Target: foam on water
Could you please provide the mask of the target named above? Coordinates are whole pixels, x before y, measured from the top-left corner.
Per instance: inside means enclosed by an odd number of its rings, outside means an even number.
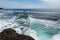
[[[0,19],[0,32],[1,32],[5,29],[11,28],[15,30],[17,33],[22,34],[23,31],[25,35],[29,35],[30,36],[36,40],[39,40],[37,36],[36,30],[35,32],[32,28],[31,30],[31,27],[24,27],[19,25],[21,24],[16,23],[19,21],[15,22],[16,18],[16,16],[15,16],[11,19],[7,18],[9,19]],[[22,32],[21,28],[24,28]],[[2,13],[1,15],[3,15]],[[25,31],[25,29],[26,29],[26,30]]]
[[[38,37],[40,40],[58,40],[57,38],[55,38],[55,35],[57,35],[58,38],[60,38],[60,36],[58,36],[58,32],[60,34],[60,28],[59,28],[60,26],[58,27],[58,24],[57,25],[58,21],[42,20],[41,19],[33,19],[33,18],[31,18],[32,19],[30,25],[32,27],[32,29],[34,29],[37,32],[38,35]],[[60,25],[60,24],[59,24]],[[59,40],[60,40],[60,39]]]
[[[30,21],[30,27],[23,27],[23,26],[20,26],[20,24],[18,23],[19,20],[17,22],[14,21],[16,20],[16,16],[13,16],[12,19],[0,19],[0,32],[2,32],[4,29],[11,28],[13,29],[16,30],[17,33],[22,34],[22,32],[24,32],[25,35],[28,35],[34,38],[35,40],[56,40],[59,39],[60,40],[59,38],[60,38],[59,34],[60,35],[60,32],[59,33],[60,29],[58,28],[58,24],[57,24],[58,22],[57,21],[50,21],[50,20],[41,20],[41,19],[35,19],[30,17],[29,18],[31,21]],[[23,28],[23,31],[20,29]],[[0,14],[0,15],[3,15],[3,14]],[[60,25],[60,24],[59,25]],[[59,26],[60,27],[60,26]]]

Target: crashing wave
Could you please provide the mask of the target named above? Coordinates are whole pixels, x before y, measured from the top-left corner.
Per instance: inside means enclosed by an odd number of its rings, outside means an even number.
[[[4,12],[0,14],[1,16],[0,16],[0,32],[2,32],[2,30],[7,29],[7,28],[11,28],[14,29],[16,32],[20,34],[28,35],[34,38],[35,40],[50,40],[53,35],[53,38],[56,38],[54,37],[55,34],[60,33],[60,23],[58,23],[58,21],[42,20],[41,19],[35,19],[30,17],[30,15],[27,16],[26,14],[23,14],[23,13],[16,13],[16,12],[13,12],[14,11],[10,12],[9,10],[8,12]],[[5,14],[4,14],[5,13]],[[28,17],[29,16],[29,17]]]
[[[30,23],[29,19],[30,20],[27,16],[29,15],[24,14],[20,14],[14,15],[16,14],[12,15],[14,14],[9,14],[5,15],[7,14],[4,15],[4,12],[0,18],[1,19],[0,22],[0,32],[1,32],[5,29],[11,28],[14,29],[17,33],[21,34],[28,35],[32,37],[36,40],[39,40],[37,36],[37,33],[32,29],[31,28],[30,26],[29,28],[29,21]],[[30,34],[27,34],[28,33]]]

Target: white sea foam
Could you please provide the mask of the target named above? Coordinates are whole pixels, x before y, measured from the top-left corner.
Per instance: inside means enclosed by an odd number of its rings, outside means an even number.
[[[14,29],[17,33],[22,34],[22,32],[21,28],[24,28],[21,26],[20,26],[15,22],[13,21],[15,21],[15,17],[14,17],[10,20],[11,19],[7,20],[0,20],[0,32],[1,32],[5,29],[10,28]],[[45,40],[43,39],[48,40],[45,38],[50,38],[48,37],[50,36],[43,33],[38,36],[37,37],[37,32],[30,27],[23,27],[25,28],[23,30],[25,35],[29,35],[30,36],[36,40]],[[38,24],[44,24],[46,27],[47,29],[50,25],[51,26],[57,25],[55,24],[58,22],[46,20],[36,19],[29,17],[31,20],[31,22],[36,22]],[[60,34],[57,35],[55,35],[51,38],[49,39],[54,40],[58,40],[56,39],[60,40],[59,38],[60,38],[60,36],[59,36]],[[7,27],[6,28],[6,26],[7,26]]]
[[[56,35],[49,36],[51,35],[49,34],[44,33],[46,30],[43,32],[41,32],[42,30],[39,31],[42,33],[38,36],[39,38],[39,40],[60,40],[60,34],[57,34],[59,32],[60,33],[57,29],[58,28],[57,24],[58,25],[57,23],[59,22],[55,21],[45,20],[39,19],[35,19],[31,18],[32,20],[31,19],[32,22],[30,23],[36,23],[40,25],[43,24],[41,25],[45,25],[45,29],[46,27],[48,31],[49,30],[48,32],[52,31],[51,32],[51,33],[58,32],[56,34]],[[39,27],[35,28],[35,29],[39,30],[40,29],[36,29]],[[53,28],[53,30],[50,29]],[[60,26],[59,25],[59,27],[60,27]]]
[[[15,18],[10,19],[12,20],[2,20],[4,21],[0,20],[0,32],[1,32],[5,29],[11,28],[15,30],[17,33],[22,34],[22,30],[19,28],[23,28],[17,25],[19,24],[15,23],[14,22]],[[29,35],[30,36],[36,40],[40,40],[39,39],[37,36],[37,35],[36,31],[35,31],[29,27],[25,27],[23,30],[25,35]]]
[[[60,34],[57,34],[55,35],[50,39],[53,40],[60,40]]]

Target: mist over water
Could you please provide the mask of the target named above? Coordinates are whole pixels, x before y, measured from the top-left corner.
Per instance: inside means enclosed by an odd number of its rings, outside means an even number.
[[[0,32],[2,32],[4,29],[7,29],[7,28],[12,28],[12,29],[16,30],[17,33],[22,34],[22,31],[21,28],[25,28],[23,30],[25,30],[24,33],[25,35],[28,35],[34,38],[35,40],[60,40],[60,21],[53,21],[53,20],[36,19],[36,18],[32,18],[30,15],[28,15],[30,17],[27,19],[27,22],[30,22],[29,27],[24,27],[24,26],[21,26],[22,24],[20,23],[21,18],[19,17],[20,16],[20,13],[16,13],[15,12],[13,13],[13,11],[3,12],[3,13],[0,13]],[[25,19],[22,19],[22,21],[26,21]],[[5,13],[5,14],[4,13]],[[27,24],[27,23],[26,23]],[[26,26],[26,25],[25,25]],[[26,30],[25,29],[26,29]],[[29,33],[29,34],[28,33]]]

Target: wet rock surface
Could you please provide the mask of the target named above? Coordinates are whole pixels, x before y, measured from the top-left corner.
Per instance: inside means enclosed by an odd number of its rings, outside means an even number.
[[[32,37],[20,34],[16,33],[16,31],[15,30],[8,28],[10,29],[7,29],[3,30],[0,34],[0,40],[34,40]]]

